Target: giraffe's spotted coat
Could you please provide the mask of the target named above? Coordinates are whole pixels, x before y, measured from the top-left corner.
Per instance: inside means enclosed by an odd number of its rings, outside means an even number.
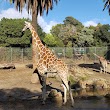
[[[35,30],[31,24],[32,23],[26,22],[25,21],[25,26],[23,30],[27,28],[29,28],[32,34],[32,39],[33,53],[33,57],[35,58],[33,62],[36,64],[34,64],[35,66],[34,70],[35,69],[37,68],[38,72],[39,72],[40,76],[43,76],[41,77],[45,76],[45,73],[52,72],[56,72],[58,74],[62,81],[65,87],[64,89],[67,89],[65,90],[64,91],[64,102],[65,104],[67,100],[66,97],[66,90],[68,90],[70,93],[71,98],[72,102],[72,106],[74,102],[73,103],[73,99],[72,95],[71,90],[68,83],[68,68],[66,64],[60,59],[58,59],[50,49],[43,45],[38,35]],[[44,99],[45,101],[45,98]]]

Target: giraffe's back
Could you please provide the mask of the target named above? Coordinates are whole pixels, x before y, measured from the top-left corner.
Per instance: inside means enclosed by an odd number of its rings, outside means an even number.
[[[64,74],[67,75],[68,74],[68,70],[67,66],[62,60],[57,58],[50,49],[46,48],[41,49],[43,50],[40,55],[40,58],[38,64],[41,68],[45,68],[45,72],[46,71],[50,72],[48,71],[53,72],[57,72],[64,75]]]

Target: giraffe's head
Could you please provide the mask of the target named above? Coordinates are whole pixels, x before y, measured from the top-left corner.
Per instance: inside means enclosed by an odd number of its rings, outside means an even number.
[[[30,22],[25,21],[25,25],[23,29],[21,30],[24,31],[29,28],[29,29],[33,27],[32,26]]]

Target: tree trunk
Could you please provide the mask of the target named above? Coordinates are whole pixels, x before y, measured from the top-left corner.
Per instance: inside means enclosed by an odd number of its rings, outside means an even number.
[[[37,8],[33,6],[32,7],[32,24],[34,28],[36,31],[37,33]]]
[[[33,40],[33,36],[32,38],[32,55],[33,65],[33,69],[34,71],[31,78],[31,82],[34,83],[39,83],[39,78],[37,73],[35,73],[35,69],[37,68],[36,63],[37,65],[37,61],[38,61],[36,56],[38,55],[36,55],[37,51],[35,45],[33,43],[34,43]],[[32,24],[34,28],[36,31],[37,34],[37,8],[33,6],[32,7]]]
[[[37,34],[37,12],[36,7],[32,6],[32,24],[33,26],[36,31]],[[33,41],[33,36],[32,39],[32,54],[33,58],[32,56],[33,62],[33,69],[35,69],[35,64],[37,63],[36,54],[37,51]]]

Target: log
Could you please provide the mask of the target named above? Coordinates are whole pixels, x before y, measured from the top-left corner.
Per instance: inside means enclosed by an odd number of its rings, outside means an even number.
[[[0,64],[0,69],[16,69],[14,64],[10,63],[11,64]]]

